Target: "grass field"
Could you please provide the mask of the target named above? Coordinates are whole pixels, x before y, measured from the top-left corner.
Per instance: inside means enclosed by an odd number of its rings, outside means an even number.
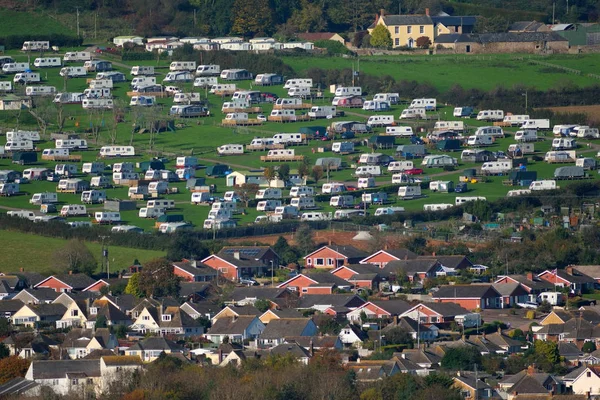
[[[509,56],[491,56],[470,58],[467,63],[460,57],[444,56],[439,58],[419,57],[376,58],[361,61],[361,71],[376,74],[394,74],[399,79],[419,79],[429,74],[441,89],[457,81],[482,88],[490,88],[502,83],[507,84],[521,82],[542,87],[551,87],[555,78],[577,78],[584,84],[596,82],[586,77],[559,72],[555,74],[539,73],[538,67],[525,62],[517,63]],[[220,109],[222,98],[210,94],[208,98],[212,116],[201,119],[177,120],[183,127],[173,132],[162,133],[157,136],[152,154],[170,153],[168,168],[174,170],[174,155],[194,155],[201,158],[203,167],[217,162],[230,164],[233,170],[255,169],[271,165],[261,162],[259,157],[267,152],[247,153],[239,156],[219,157],[215,147],[228,143],[248,144],[255,137],[271,137],[278,132],[297,132],[301,126],[328,126],[332,121],[323,120],[281,124],[270,123],[254,128],[224,128],[219,125],[224,116]],[[169,213],[183,213],[185,220],[201,227],[210,207],[190,205],[190,194],[185,188],[185,182],[171,183],[179,191],[165,197],[176,201],[176,208]],[[56,190],[56,183],[43,181],[21,185],[22,195],[0,199],[0,212],[10,208],[38,209],[28,203],[32,193]],[[489,201],[504,197],[511,188],[501,185],[503,177],[491,177],[488,182],[471,185],[467,196],[485,196]],[[455,194],[432,193],[424,189],[425,198],[405,201],[392,197],[394,203],[409,210],[422,210],[424,204],[437,203],[454,203]],[[351,67],[350,61],[344,59],[322,58],[294,58],[286,59],[299,70],[313,66],[337,68]],[[332,173],[329,179],[356,185],[356,178],[352,176],[354,169],[350,167],[360,153],[372,152],[370,148],[357,144],[355,155],[342,157],[349,167]],[[67,105],[74,118],[66,121],[65,131],[83,132],[90,124],[90,114],[77,105]],[[109,142],[107,129],[113,114],[105,111],[100,144],[88,137],[90,150],[76,153],[82,155],[84,163],[97,160],[98,146]],[[138,162],[149,159],[149,134],[134,134],[133,142],[139,155],[130,159],[115,159],[105,160],[107,164],[122,161]],[[296,154],[306,156],[312,166],[318,157],[331,157],[333,153],[312,151],[320,147],[330,146],[331,142],[311,141],[309,146],[295,146]],[[128,144],[131,137],[131,127],[137,116],[132,107],[124,107],[125,122],[118,126],[117,144]],[[129,211],[122,214],[124,222],[149,230],[153,229],[155,220],[138,218],[137,211]],[[56,86],[60,92],[65,82],[58,74],[59,68],[40,70],[45,84]],[[542,162],[530,162],[527,168],[538,172],[538,179],[551,178],[556,167]],[[120,83],[112,92],[118,101],[128,105],[129,83]],[[497,141],[489,150],[505,150],[513,141],[512,134],[516,129],[507,129],[508,137]],[[437,178],[431,176],[444,172],[438,168],[425,170],[427,178],[457,181],[460,171]],[[429,116],[436,119],[452,120],[452,106],[443,106]],[[352,109],[341,120],[365,121],[371,113]],[[82,91],[86,86],[85,77],[67,81],[67,91]],[[260,213],[254,209],[248,209],[244,214],[235,217],[239,224],[252,222]],[[225,187],[225,178],[207,178],[206,184],[217,184],[219,197],[232,188]],[[118,187],[106,190],[108,198],[127,198],[127,187]],[[80,195],[59,194],[59,205],[80,203]],[[167,115],[172,99],[159,99],[160,106],[153,110],[160,115]],[[16,166],[7,159],[0,159],[0,169],[22,170],[32,166]],[[535,144],[538,155],[543,155],[550,147],[550,140]],[[485,122],[468,119],[464,121],[471,133]],[[261,90],[285,96],[283,87],[268,87]],[[459,160],[459,170],[478,167],[477,164],[460,163],[460,153],[453,153]],[[588,66],[600,59],[597,55],[580,56]],[[391,173],[376,179],[378,184],[391,183]],[[390,113],[397,118],[405,106],[394,106]],[[157,82],[162,81],[167,70],[158,68]],[[40,161],[37,165],[53,169],[56,163]],[[53,142],[47,140],[39,144],[40,148],[53,147]],[[327,204],[319,204],[320,210],[328,212],[334,209]],[[238,82],[238,87],[251,88],[251,82]],[[330,99],[316,100],[313,104],[330,104]],[[396,138],[396,145],[409,143],[408,139]],[[102,209],[101,205],[88,206],[88,212]],[[272,105],[263,105],[263,114],[269,114]],[[190,84],[182,85],[185,91],[195,91]],[[196,177],[205,177],[204,169],[198,169]],[[378,151],[392,156],[396,149]],[[155,60],[138,63],[144,65],[156,65]],[[21,61],[27,58],[15,52],[14,57]],[[372,134],[383,133],[385,128],[376,128]],[[121,71],[129,75],[129,68],[116,67]],[[421,123],[405,122],[417,129]],[[2,128],[13,128],[15,123],[7,123]],[[563,61],[562,56],[554,59],[557,63]],[[582,150],[586,142],[579,140]],[[139,202],[137,207],[143,207],[145,202]],[[366,135],[356,139],[360,140],[371,136]],[[6,140],[0,136],[0,145]],[[89,218],[71,218],[78,221]],[[320,189],[323,179],[316,186]],[[165,60],[159,64],[164,68]]]
[[[0,37],[12,35],[29,35],[34,33],[39,35],[60,34],[74,35],[76,33],[55,20],[48,13],[34,12],[21,12],[4,9],[0,9]]]
[[[54,252],[64,246],[67,242],[66,240],[46,237],[11,231],[0,230],[0,239],[3,249],[0,253],[0,265],[3,272],[14,272],[22,268],[31,272],[46,272],[53,269]],[[113,272],[125,269],[131,265],[136,258],[142,263],[155,258],[165,256],[164,252],[148,250],[143,250],[114,246],[110,246],[109,251],[109,257],[110,267]],[[101,243],[86,243],[87,247],[94,255],[99,263],[101,259]]]
[[[494,55],[439,55],[431,56],[421,55],[409,56],[361,57],[359,68],[361,73],[376,76],[390,75],[397,80],[413,80],[430,83],[441,91],[447,90],[457,83],[465,88],[475,88],[489,90],[499,86],[510,87],[514,85],[523,85],[545,90],[570,82],[580,86],[599,84],[598,80],[582,75],[577,75],[531,63],[527,60],[532,59],[583,70],[587,73],[597,73],[600,69],[600,54],[590,54],[571,56],[558,55],[554,56],[545,56],[492,54]],[[323,57],[284,57],[284,61],[300,74],[310,68],[337,69],[357,67],[356,60],[350,59]]]

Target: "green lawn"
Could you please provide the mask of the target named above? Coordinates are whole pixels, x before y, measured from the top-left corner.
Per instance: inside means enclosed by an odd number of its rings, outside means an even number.
[[[13,272],[23,268],[27,271],[46,272],[53,268],[53,256],[55,252],[66,244],[67,240],[40,236],[11,231],[0,230],[0,239],[3,249],[0,253],[0,263],[3,272]],[[144,250],[114,246],[110,246],[109,251],[109,259],[111,271],[117,271],[128,268],[136,258],[142,263],[151,259],[164,256],[164,252],[148,250]],[[101,243],[85,243],[100,264],[101,256]]]
[[[0,9],[0,37],[14,35],[25,35],[36,34],[43,35],[56,34],[75,35],[76,33],[55,20],[48,15],[37,12],[21,12],[4,9]]]

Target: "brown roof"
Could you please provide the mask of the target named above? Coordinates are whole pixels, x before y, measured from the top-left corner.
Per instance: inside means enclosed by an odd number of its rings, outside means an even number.
[[[314,42],[314,41],[325,40],[330,40],[336,35],[338,35],[336,33],[328,32],[308,32],[304,33],[299,33],[295,36],[303,40]]]

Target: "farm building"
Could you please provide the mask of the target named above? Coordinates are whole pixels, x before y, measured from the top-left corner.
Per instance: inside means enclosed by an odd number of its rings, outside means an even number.
[[[507,33],[469,34],[444,34],[437,36],[435,42],[437,51],[444,51],[438,47],[450,50],[454,53],[473,53],[477,54],[486,53],[532,53],[536,54],[557,53],[566,53],[569,48],[569,41],[555,32],[511,32]]]
[[[416,42],[417,38],[424,36],[428,37],[433,43],[434,37],[434,23],[432,19],[429,15],[388,15],[382,10],[380,15],[377,16],[375,21],[368,29],[369,35],[377,25],[382,25],[387,28],[391,36],[393,44],[393,48],[402,47],[407,47],[412,48],[416,47]]]
[[[260,186],[268,186],[268,181],[264,176],[262,172],[240,171],[235,171],[226,176],[226,186],[231,187],[238,186],[247,183],[254,183]]]
[[[325,32],[307,32],[305,33],[298,33],[296,36],[300,39],[310,42],[325,40],[335,41],[345,45],[345,39],[337,33]]]
[[[477,19],[475,16],[461,16],[440,15],[431,17],[432,22],[433,20],[436,39],[438,35],[456,33],[460,34],[465,33],[471,33],[475,26]]]

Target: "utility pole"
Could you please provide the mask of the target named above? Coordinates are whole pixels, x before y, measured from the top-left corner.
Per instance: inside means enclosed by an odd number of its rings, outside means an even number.
[[[417,348],[419,351],[420,347],[420,312],[418,308],[417,310]]]
[[[76,17],[77,33],[78,38],[80,35],[79,15],[79,7],[76,7]]]
[[[94,16],[94,39],[98,38],[97,37],[97,11]]]
[[[110,277],[109,267],[108,260],[108,250],[106,246],[105,248],[105,239],[109,237],[110,236],[99,236],[102,240],[102,251],[101,249],[102,255],[102,271],[103,269],[103,272],[106,267],[107,279],[111,278]]]
[[[474,364],[475,378],[475,400],[478,400],[478,373],[477,364]]]

